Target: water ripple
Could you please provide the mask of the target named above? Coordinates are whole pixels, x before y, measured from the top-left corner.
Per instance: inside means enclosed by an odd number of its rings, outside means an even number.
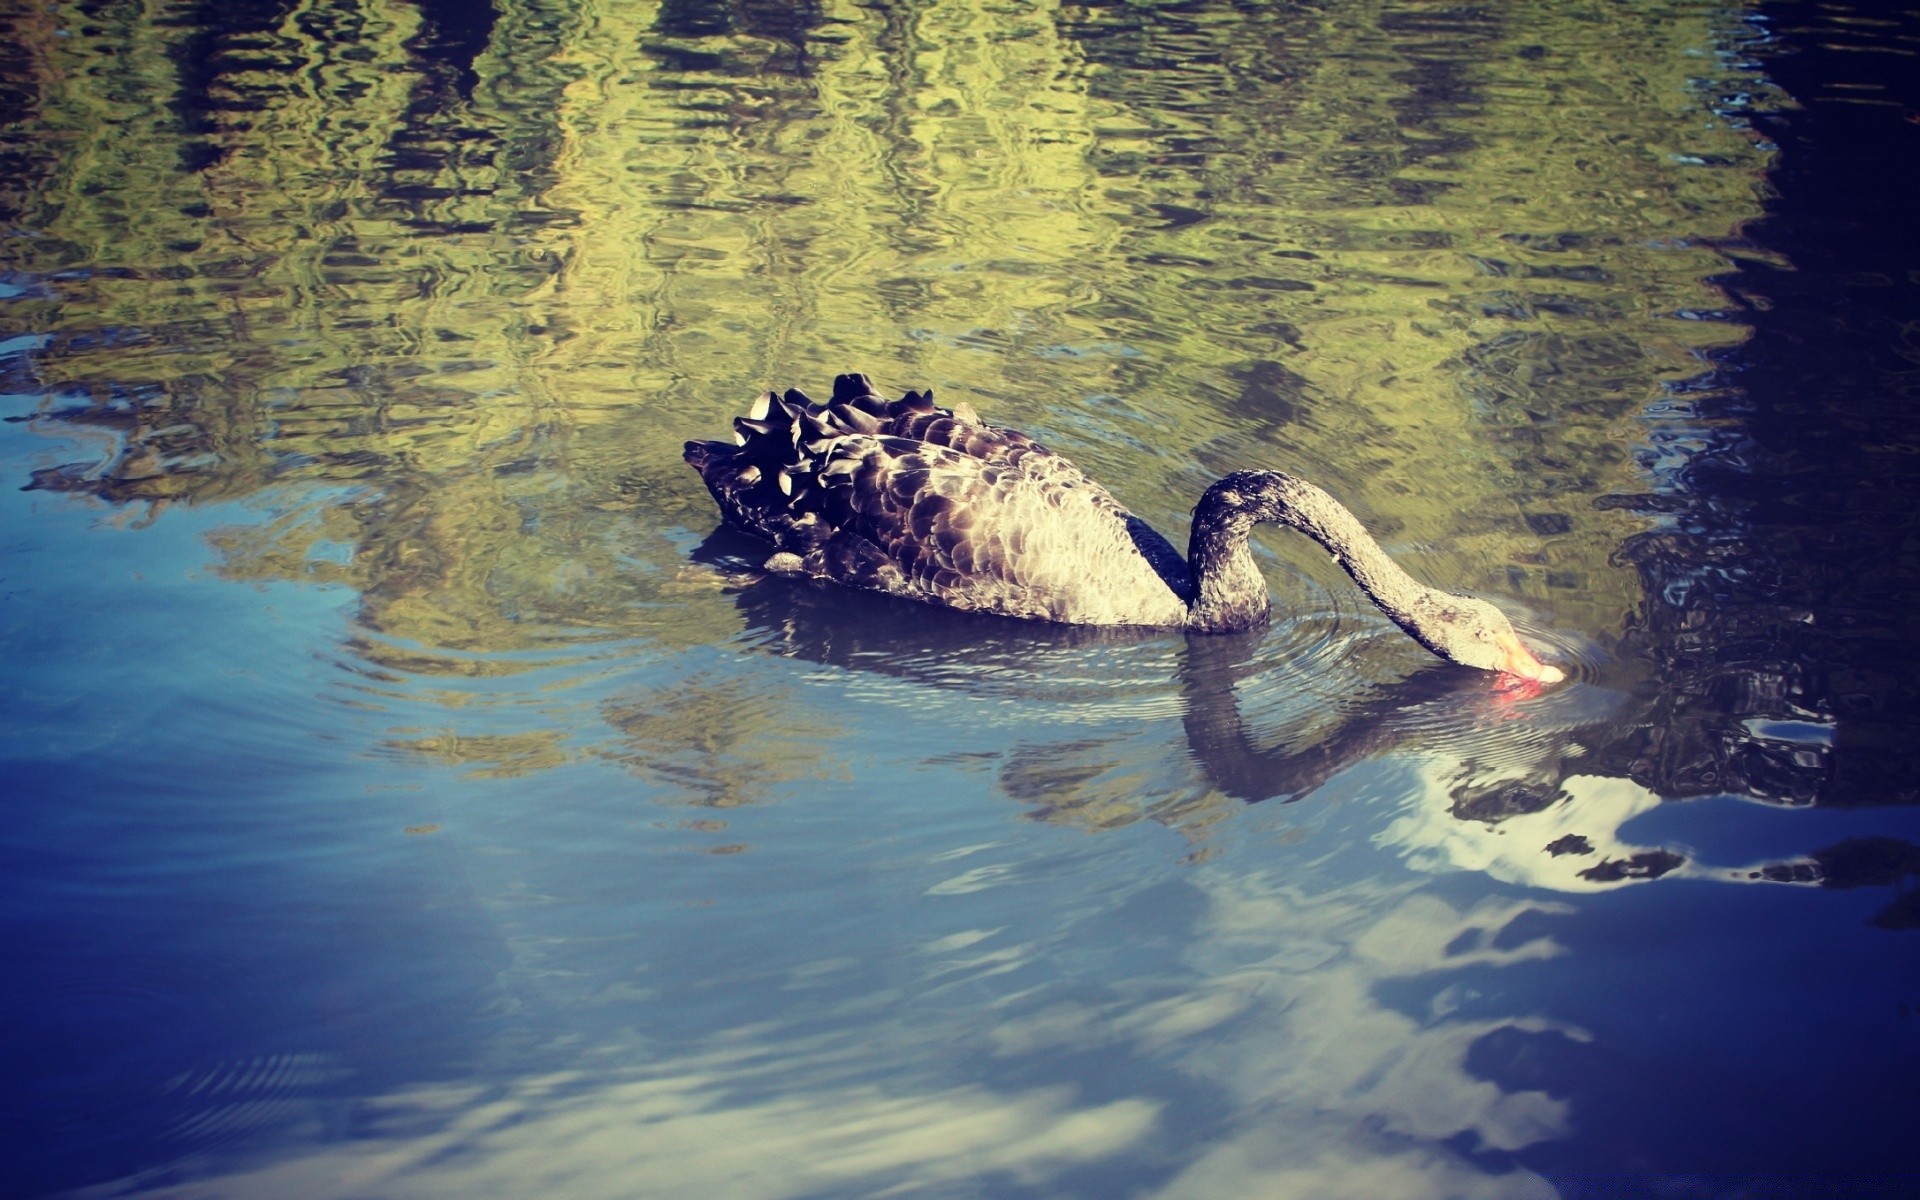
[[[55,1139],[67,1147],[100,1150],[125,1142],[158,1137],[182,1153],[232,1141],[283,1113],[290,1099],[339,1073],[323,1055],[284,1052],[234,1058],[227,1023],[238,1014],[227,1000],[234,969],[215,959],[133,951],[94,962],[70,960],[41,969],[15,963],[10,984],[0,990],[0,1026],[8,1030],[7,1077],[35,1080],[32,1089],[7,1088],[0,1095],[0,1132],[12,1138]]]

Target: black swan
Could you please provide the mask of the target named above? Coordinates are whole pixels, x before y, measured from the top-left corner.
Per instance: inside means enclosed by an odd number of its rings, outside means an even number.
[[[1181,628],[1206,633],[1240,632],[1264,625],[1272,602],[1247,540],[1255,523],[1268,520],[1302,530],[1325,547],[1371,599],[1415,640],[1444,659],[1547,684],[1565,678],[1561,669],[1542,662],[1522,643],[1504,614],[1488,602],[1423,586],[1398,567],[1347,510],[1315,485],[1276,471],[1236,471],[1213,484],[1195,508],[1187,558],[1066,459],[1018,432],[983,423],[968,405],[936,408],[931,391],[886,401],[862,374],[836,376],[831,401],[818,404],[796,389],[763,398],[734,423],[737,442],[688,441],[683,456],[699,472],[729,525],[775,544],[765,569],[814,577],[958,609],[1073,624]]]

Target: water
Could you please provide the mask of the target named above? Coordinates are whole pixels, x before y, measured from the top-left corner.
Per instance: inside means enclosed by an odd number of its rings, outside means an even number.
[[[1765,1196],[1909,1194],[1920,1031],[1914,733],[1915,285],[1916,13],[1800,4],[1038,6],[272,0],[141,5],[0,3],[0,533],[0,779],[0,1192],[10,1196]],[[1195,495],[1224,470],[1282,466],[1333,490],[1420,576],[1497,600],[1572,680],[1542,692],[1443,667],[1398,632],[1310,544],[1264,536],[1276,622],[1248,637],[1116,636],[959,616],[759,575],[760,548],[725,532],[680,453],[768,386],[818,388],[847,368],[968,402],[1066,452],[1177,542]]]

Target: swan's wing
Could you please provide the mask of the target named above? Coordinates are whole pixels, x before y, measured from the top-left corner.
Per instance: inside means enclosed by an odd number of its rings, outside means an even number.
[[[784,471],[808,471],[824,446],[836,438],[857,434],[910,440],[948,449],[988,464],[1016,467],[1058,489],[1085,489],[1095,504],[1123,517],[1127,511],[1102,487],[1071,462],[1022,433],[986,423],[964,405],[957,411],[935,406],[931,392],[910,391],[897,401],[878,395],[865,375],[848,374],[835,377],[833,398],[823,405],[797,389],[761,396],[734,425],[737,450],[722,443],[688,443],[687,458],[703,476],[729,520],[765,537],[768,511],[788,507],[787,492],[774,493]]]
[[[935,405],[932,391],[910,391],[900,400],[888,401],[878,395],[865,375],[851,374],[835,377],[834,398],[821,415],[841,427],[841,432],[862,432],[913,440],[941,446],[987,463],[1017,466],[1059,488],[1088,488],[1096,504],[1123,515],[1126,510],[1099,484],[1085,475],[1075,464],[1022,432],[983,421],[967,404],[950,409]],[[877,427],[854,426],[861,412],[873,418]],[[788,399],[800,395],[789,391]]]
[[[860,375],[843,375],[835,379],[833,399],[821,405],[796,389],[765,396],[734,422],[737,447],[717,442],[688,442],[686,452],[730,524],[804,557],[834,542],[833,553],[808,564],[811,572],[875,590],[908,592],[949,605],[1049,619],[1098,623],[1179,624],[1162,611],[1160,590],[1178,598],[1189,594],[1187,565],[1175,548],[1066,459],[1021,433],[983,422],[963,404],[958,412],[936,406],[929,391],[886,400]],[[1107,577],[1135,575],[1142,562],[1157,580],[1097,588],[1087,582],[1086,567],[1098,559]],[[1077,563],[1075,545],[1095,559]]]
[[[976,611],[1083,624],[1182,625],[1186,604],[1138,547],[1125,510],[1115,511],[1084,487],[1062,487],[1027,470],[1025,462],[991,462],[935,443],[891,436],[849,435],[832,442],[809,481],[824,537],[804,555],[808,571],[837,581]]]
[[[1174,593],[1184,596],[1190,594],[1189,571],[1183,555],[1157,531],[1132,514],[1099,483],[1086,475],[1075,463],[1023,433],[980,420],[968,405],[948,409],[935,406],[931,392],[909,392],[900,400],[888,402],[876,394],[866,376],[854,374],[836,377],[833,407],[860,404],[879,421],[878,429],[864,431],[942,446],[987,463],[1019,467],[1036,480],[1061,491],[1084,490],[1087,500],[1124,522],[1136,547]]]
[[[1020,432],[996,426],[938,408],[931,414],[918,414],[896,423],[905,436],[951,449],[987,463],[1017,468],[1045,487],[1060,493],[1080,493],[1088,503],[1123,522],[1137,551],[1144,556],[1170,589],[1181,596],[1189,595],[1189,571],[1183,555],[1157,531],[1129,511],[1100,484],[1083,473],[1076,464]]]
[[[929,413],[909,413],[886,422],[880,432],[943,447],[990,464],[1018,467],[1032,477],[1060,489],[1084,489],[1094,504],[1120,515],[1127,511],[1104,487],[1084,474],[1075,463],[1022,433],[938,408]]]

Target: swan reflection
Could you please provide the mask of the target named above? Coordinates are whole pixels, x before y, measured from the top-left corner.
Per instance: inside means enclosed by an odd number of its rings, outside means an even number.
[[[1041,819],[1104,828],[1147,817],[1187,829],[1208,823],[1224,804],[1298,800],[1362,761],[1396,755],[1445,764],[1448,790],[1514,794],[1521,778],[1551,797],[1568,762],[1584,755],[1581,731],[1609,713],[1614,699],[1602,689],[1574,688],[1568,696],[1517,695],[1488,676],[1415,657],[1392,632],[1307,606],[1263,633],[1194,635],[1041,624],[935,610],[753,570],[761,545],[723,528],[696,550],[695,559],[731,576],[748,643],[763,651],[852,671],[869,683],[859,691],[916,708],[951,704],[956,739],[1009,713],[1030,731],[1035,711],[1047,713],[1046,728],[1072,735],[993,740],[993,749],[958,744],[938,751],[941,762],[997,769],[1000,787]],[[1153,728],[1178,718],[1183,753],[1154,740]]]

